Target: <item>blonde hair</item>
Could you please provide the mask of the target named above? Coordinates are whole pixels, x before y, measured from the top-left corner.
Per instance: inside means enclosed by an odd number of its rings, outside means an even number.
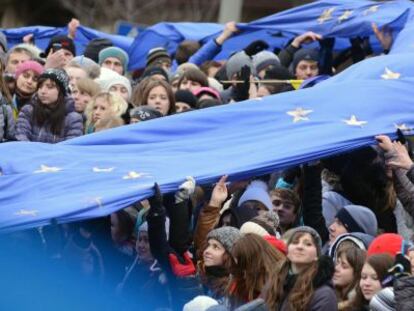
[[[98,98],[103,98],[108,102],[111,109],[114,117],[120,117],[127,111],[128,105],[124,99],[119,95],[115,93],[111,92],[101,92],[96,95],[93,98],[87,105],[85,110],[85,114],[87,119],[85,128],[87,128],[93,124],[92,120],[93,108]]]
[[[98,121],[95,125],[95,132],[101,131],[107,129],[118,127],[124,125],[124,120],[123,122],[122,118],[116,116],[112,116],[112,117],[102,119]]]
[[[80,78],[76,83],[76,87],[79,91],[80,92],[84,92],[88,94],[92,97],[96,96],[101,90],[99,84],[97,83],[93,80],[89,78]]]

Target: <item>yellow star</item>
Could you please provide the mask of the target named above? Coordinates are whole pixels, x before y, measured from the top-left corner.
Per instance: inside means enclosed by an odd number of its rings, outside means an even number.
[[[141,178],[144,174],[133,171],[131,171],[127,174],[129,175],[123,176],[123,179],[134,179]]]
[[[370,7],[363,12],[363,15],[368,15],[370,13],[374,13],[378,11],[379,5],[374,5]]]
[[[403,131],[407,132],[408,131],[412,131],[412,128],[407,127],[405,123],[399,125],[398,124],[394,124],[395,128],[400,130]]]
[[[308,120],[310,119],[306,116],[309,114],[313,112],[313,110],[304,110],[303,108],[299,107],[292,111],[288,111],[287,114],[293,117],[293,122],[295,123],[299,121],[303,121]]]
[[[41,164],[43,165],[41,165],[39,170],[34,171],[34,173],[54,173],[62,170],[62,168],[55,167],[51,167]]]
[[[93,167],[93,172],[99,173],[102,172],[112,172],[115,168],[116,167],[104,168]]]
[[[320,23],[318,24],[321,24],[330,19],[332,19],[332,13],[334,12],[335,8],[333,7],[334,8],[325,9],[318,19],[316,20]]]
[[[361,121],[357,120],[356,116],[354,115],[353,114],[349,120],[341,120],[344,122],[348,125],[353,126],[357,126],[361,127],[369,122],[365,121]]]
[[[341,22],[346,20],[352,15],[353,11],[351,10],[347,10],[338,18],[338,22],[341,23]]]
[[[393,72],[389,69],[386,66],[385,71],[385,73],[381,75],[381,78],[384,79],[388,80],[395,79],[399,79],[401,74],[399,73]]]
[[[19,210],[20,211],[14,213],[14,215],[23,216],[33,216],[33,217],[37,216],[38,210],[30,210],[23,209]]]

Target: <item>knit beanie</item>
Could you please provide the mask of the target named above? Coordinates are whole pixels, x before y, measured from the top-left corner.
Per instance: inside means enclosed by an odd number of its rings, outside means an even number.
[[[209,87],[215,90],[220,93],[223,92],[224,89],[222,84],[216,79],[211,77],[207,77],[208,81],[208,83]]]
[[[0,32],[0,44],[3,48],[4,52],[7,52],[8,48],[7,38],[6,37],[4,33],[2,32]]]
[[[103,63],[107,58],[111,57],[119,59],[123,66],[123,74],[127,73],[128,66],[129,62],[129,57],[127,53],[122,49],[117,47],[108,47],[104,49],[99,52],[98,62],[101,67]]]
[[[221,227],[210,231],[207,236],[207,241],[210,239],[214,239],[221,243],[225,250],[230,254],[233,246],[241,236],[240,232],[237,228],[226,226],[228,227]]]
[[[130,118],[134,118],[137,119],[141,121],[145,121],[162,117],[162,113],[148,106],[141,106],[131,109],[129,112]]]
[[[141,77],[141,79],[143,79],[147,77],[151,77],[154,75],[162,75],[165,79],[165,81],[169,81],[169,79],[168,75],[164,69],[160,67],[156,66],[151,66],[153,67],[146,68]]]
[[[146,67],[148,67],[152,65],[154,63],[159,61],[166,60],[171,61],[171,58],[166,49],[162,47],[158,47],[150,50],[149,51],[147,55],[146,62]]]
[[[293,78],[292,74],[291,74],[287,68],[279,64],[276,64],[271,68],[267,70],[266,70],[264,78],[266,80],[288,80]]]
[[[273,65],[273,66],[280,65],[280,61],[278,57],[273,53],[269,51],[264,50],[254,55],[252,60],[257,73],[258,73],[264,69],[268,66]]]
[[[89,42],[86,46],[84,52],[84,56],[91,59],[98,64],[99,60],[99,55],[100,51],[108,47],[109,47],[113,46],[113,42],[108,39],[104,38],[96,38],[89,41]]]
[[[70,63],[76,64],[80,66],[87,72],[89,77],[92,79],[98,78],[100,74],[100,66],[93,60],[89,58],[84,55],[80,55],[82,56],[77,56],[72,59]]]
[[[52,69],[47,69],[39,76],[39,80],[44,78],[53,80],[58,86],[65,96],[69,94],[70,93],[69,88],[69,77],[65,71],[63,69],[51,68]]]
[[[32,70],[35,74],[40,75],[43,73],[44,69],[42,65],[35,61],[28,60],[18,65],[16,69],[15,76],[16,80],[23,72],[30,70]]]
[[[363,233],[357,232],[353,232],[355,233],[346,233],[338,236],[335,240],[330,246],[328,254],[331,258],[335,259],[336,257],[341,244],[346,241],[354,243],[355,247],[356,247],[362,250],[366,251],[374,239],[374,237],[370,235]]]
[[[244,202],[253,200],[254,201],[258,201],[262,203],[267,209],[271,210],[273,207],[270,196],[269,197],[267,186],[263,181],[257,180],[253,180],[248,186],[243,194],[240,198],[238,204],[239,208]]]
[[[244,51],[239,51],[241,52],[236,53],[229,58],[225,66],[226,68],[226,73],[227,77],[231,80],[235,74],[239,73],[244,66],[249,66],[253,75],[255,75],[255,72],[252,60],[251,59]]]
[[[175,94],[175,102],[182,102],[188,104],[191,108],[195,109],[197,105],[197,99],[190,91],[186,90],[178,90]]]
[[[131,83],[128,78],[125,77],[118,74],[117,75],[112,78],[113,79],[108,80],[103,90],[108,91],[109,91],[112,86],[114,85],[118,85],[118,84],[123,86],[127,89],[128,93],[128,98],[130,98],[132,94],[132,90]]]
[[[376,236],[378,228],[377,220],[375,214],[368,208],[363,206],[355,205],[346,205],[337,212],[336,218],[342,223],[349,233],[354,232],[360,232],[368,234],[372,236]]]
[[[218,302],[214,299],[208,296],[205,296],[201,295],[194,298],[190,301],[185,304],[183,308],[183,311],[206,311],[209,307],[213,306],[218,305]]]
[[[41,57],[42,51],[36,46],[32,44],[26,43],[23,43],[16,45],[8,51],[9,56],[15,49],[23,49],[27,51],[31,56],[32,59],[35,59]]]
[[[210,87],[200,87],[193,91],[193,93],[197,98],[204,94],[207,94],[215,98],[216,99],[221,100],[220,94],[214,89]]]
[[[294,54],[292,62],[292,69],[294,73],[299,62],[303,60],[309,61],[313,61],[318,62],[319,60],[319,54],[317,50],[313,49],[307,49],[303,48],[299,50]]]
[[[288,247],[292,242],[294,237],[297,233],[307,233],[311,235],[316,245],[316,246],[318,257],[321,255],[322,249],[322,241],[317,231],[312,228],[308,226],[301,226],[291,229],[291,234],[287,243]]]
[[[378,236],[373,240],[369,247],[367,251],[367,255],[370,256],[376,254],[387,253],[394,257],[395,257],[397,253],[401,251],[401,247],[403,240],[403,236],[393,233],[386,233]]]
[[[39,56],[46,58],[49,54],[49,53],[53,47],[54,44],[59,44],[61,45],[61,49],[64,49],[68,51],[75,57],[76,55],[76,48],[73,40],[70,38],[64,35],[59,35],[51,38],[45,50],[46,51]]]
[[[373,311],[392,311],[396,310],[395,303],[394,291],[392,287],[387,287],[382,289],[374,295],[369,304],[370,310]]]
[[[278,214],[272,211],[269,211],[255,217],[249,221],[243,224],[240,229],[240,233],[243,235],[249,233],[253,233],[262,236],[262,237],[267,235],[276,236],[276,233],[279,226],[279,218]]]

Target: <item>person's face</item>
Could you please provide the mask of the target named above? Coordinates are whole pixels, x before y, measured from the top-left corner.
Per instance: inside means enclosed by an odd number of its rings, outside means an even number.
[[[268,89],[264,86],[260,85],[262,86],[259,86],[257,94],[258,97],[263,97],[271,95],[271,94]]]
[[[65,66],[74,58],[74,56],[70,51],[66,49],[62,49],[63,53],[64,62]]]
[[[38,74],[36,73],[32,70],[27,70],[18,76],[16,83],[17,87],[22,93],[27,94],[32,94],[36,91],[37,87]]]
[[[311,236],[309,233],[304,233],[299,238],[295,237],[288,246],[288,252],[287,256],[291,263],[296,265],[300,265],[309,264],[317,260],[317,249]]]
[[[249,200],[242,203],[241,208],[246,208],[254,210],[259,214],[262,214],[268,211],[265,205],[258,201],[253,200]]]
[[[329,243],[333,243],[338,236],[340,235],[348,232],[344,225],[336,218],[335,218],[333,223],[329,226]]]
[[[122,62],[117,58],[113,57],[109,57],[105,59],[100,67],[107,68],[116,72],[121,75],[123,75],[123,67]]]
[[[128,89],[124,86],[121,84],[114,84],[116,85],[112,85],[109,90],[111,92],[117,93],[119,95],[127,102],[129,101],[129,96]]]
[[[168,73],[170,72],[171,68],[171,61],[167,60],[161,60],[163,61],[158,61],[156,64],[157,67],[161,67],[163,69]]]
[[[81,91],[75,86],[72,91],[72,96],[75,102],[75,110],[79,113],[83,113],[85,109],[87,104],[91,101],[92,98],[90,94],[84,91]]]
[[[74,88],[78,80],[79,80],[82,78],[86,78],[87,76],[87,75],[86,71],[81,68],[71,67],[69,67],[64,70],[66,71],[68,75],[70,80],[69,81],[71,88]]]
[[[176,102],[175,104],[176,112],[179,113],[184,112],[190,109],[191,109],[190,105],[186,104],[188,103],[180,102]]]
[[[92,117],[92,122],[95,123],[101,119],[105,119],[111,116],[112,112],[110,105],[106,98],[100,97],[99,97],[95,99],[95,102],[93,106]]]
[[[176,80],[171,81],[171,84],[170,82],[173,92],[173,94],[174,92],[175,94],[178,89],[178,85],[179,79],[174,79]]]
[[[185,79],[181,82],[179,89],[182,90],[187,90],[193,93],[193,91],[194,91],[201,87],[201,84],[199,82]]]
[[[223,216],[222,219],[222,227],[232,226],[231,225],[231,214],[227,214]]]
[[[273,207],[273,211],[274,211],[278,214],[280,221],[280,226],[284,228],[289,228],[296,220],[297,216],[295,212],[295,207],[293,203],[287,200],[283,200],[278,196],[274,194],[271,197]]]
[[[56,103],[57,99],[58,99],[59,91],[58,87],[55,82],[50,79],[46,79],[38,89],[37,93],[40,100],[44,105],[50,105]]]
[[[366,300],[370,301],[375,294],[382,289],[381,284],[377,274],[373,268],[367,263],[365,263],[362,270],[361,274],[360,285],[361,290],[363,295]]]
[[[205,266],[209,267],[210,266],[222,266],[223,264],[223,256],[225,252],[225,250],[221,243],[214,239],[208,239],[208,244],[206,248],[203,253],[203,258]]]
[[[148,262],[149,262],[153,261],[153,257],[150,248],[149,240],[147,231],[139,231],[135,246],[138,257],[141,261]]]
[[[147,105],[161,112],[162,115],[165,116],[168,114],[169,106],[170,108],[170,103],[166,89],[162,86],[157,86],[153,88],[150,90],[147,100]]]
[[[305,80],[312,77],[317,76],[319,73],[318,63],[314,61],[305,60],[301,60],[297,65],[297,66],[295,70],[295,75],[297,79],[301,80]]]
[[[351,284],[354,278],[354,270],[351,266],[347,260],[345,255],[340,256],[342,257],[337,258],[335,265],[335,272],[333,278],[333,282],[335,286],[336,287],[343,288]]]
[[[5,71],[9,73],[15,74],[17,66],[22,63],[31,59],[31,58],[28,54],[19,52],[17,53],[11,53],[9,57],[8,61],[6,65],[6,69]]]

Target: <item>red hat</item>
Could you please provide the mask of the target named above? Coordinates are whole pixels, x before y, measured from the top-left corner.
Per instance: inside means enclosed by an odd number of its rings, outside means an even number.
[[[367,251],[367,255],[370,256],[376,254],[387,253],[394,257],[401,251],[401,246],[404,238],[400,235],[392,233],[386,233],[380,235],[373,240],[369,247]]]
[[[285,242],[282,240],[280,240],[273,236],[269,235],[266,235],[262,237],[264,238],[264,239],[278,250],[282,252],[285,255],[287,255],[287,248]]]

